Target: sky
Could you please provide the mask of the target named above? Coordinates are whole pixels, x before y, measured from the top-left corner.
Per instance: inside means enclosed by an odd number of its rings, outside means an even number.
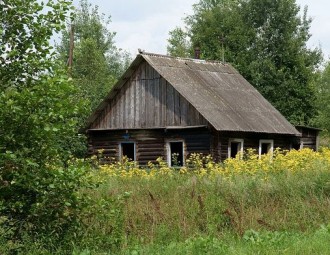
[[[138,52],[138,47],[146,51],[161,54],[166,54],[167,39],[169,38],[169,32],[177,26],[183,27],[184,23],[183,18],[188,14],[192,14],[192,5],[199,1],[197,0],[110,0],[88,0],[91,4],[99,6],[100,12],[106,15],[111,15],[111,22],[109,26],[110,31],[114,31],[117,33],[115,37],[116,46],[128,51],[134,57]],[[313,19],[310,31],[312,36],[308,42],[308,47],[312,48],[319,47],[322,49],[325,59],[330,59],[330,17],[329,13],[330,7],[330,0],[297,0],[297,4],[304,8],[307,4],[308,8],[308,16]],[[78,0],[73,0],[77,6]]]

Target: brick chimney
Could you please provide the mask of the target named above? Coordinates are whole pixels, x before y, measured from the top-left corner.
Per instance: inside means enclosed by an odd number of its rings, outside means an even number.
[[[194,58],[196,59],[200,59],[200,56],[201,52],[199,47],[195,47],[194,54]]]

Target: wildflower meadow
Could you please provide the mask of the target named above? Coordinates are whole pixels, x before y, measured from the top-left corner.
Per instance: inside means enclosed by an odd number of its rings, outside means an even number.
[[[13,245],[23,254],[197,254],[328,254],[330,244],[330,149],[324,148],[317,152],[307,149],[286,151],[276,150],[271,154],[260,156],[253,150],[245,151],[243,155],[217,163],[209,155],[191,154],[183,167],[170,168],[162,158],[145,166],[139,166],[134,162],[125,160],[111,164],[102,164],[102,155],[95,156],[91,159],[72,159],[68,161],[69,169],[86,173],[83,178],[90,183],[75,191],[76,197],[66,202],[67,208],[64,213],[68,215],[73,212],[68,204],[79,199],[84,202],[77,215],[79,224],[69,230],[60,242],[46,242],[28,239],[22,241],[26,244],[9,242],[0,238],[0,254],[9,254]],[[0,233],[4,234],[4,230],[0,229]]]
[[[324,148],[317,152],[308,149],[285,151],[277,149],[271,154],[259,156],[256,151],[248,150],[242,155],[217,163],[208,155],[192,154],[181,168],[170,168],[163,159],[159,158],[156,163],[151,163],[143,167],[125,159],[121,162],[108,165],[99,165],[99,170],[94,173],[100,184],[98,190],[92,192],[91,196],[105,199],[109,196],[120,198],[120,224],[117,225],[121,238],[118,246],[122,254],[254,254],[258,252],[265,254],[301,254],[323,254],[330,246],[330,202],[330,149]],[[88,251],[94,251],[86,246]],[[102,225],[97,226],[102,229]]]

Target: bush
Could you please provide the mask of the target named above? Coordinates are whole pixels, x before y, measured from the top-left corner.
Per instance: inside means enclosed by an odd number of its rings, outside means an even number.
[[[13,244],[14,249],[18,248],[23,249],[20,245],[24,245],[23,240],[27,238],[34,242],[38,240],[43,240],[44,245],[51,249],[56,247],[62,242],[71,241],[81,235],[81,230],[82,224],[81,217],[83,212],[90,204],[89,197],[80,192],[81,189],[95,187],[95,182],[91,179],[90,170],[90,166],[84,162],[76,160],[69,163],[69,166],[65,168],[57,165],[50,165],[40,168],[25,166],[1,176],[6,185],[2,185],[0,189],[0,216],[3,220],[0,223],[0,229],[4,229],[7,233],[5,238]]]

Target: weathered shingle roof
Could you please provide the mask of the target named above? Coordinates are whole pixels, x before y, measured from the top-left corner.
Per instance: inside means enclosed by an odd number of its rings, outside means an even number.
[[[299,133],[261,94],[230,65],[218,62],[190,59],[177,58],[161,55],[146,53],[138,55],[129,69],[133,68],[144,60],[148,62],[154,69],[176,89],[188,102],[192,104],[211,125],[218,131],[229,131],[250,132],[299,135]],[[114,88],[119,88],[133,71],[128,70]],[[106,100],[98,107],[98,112],[104,107]],[[108,99],[115,95],[110,93]],[[94,121],[91,117],[89,121]]]

